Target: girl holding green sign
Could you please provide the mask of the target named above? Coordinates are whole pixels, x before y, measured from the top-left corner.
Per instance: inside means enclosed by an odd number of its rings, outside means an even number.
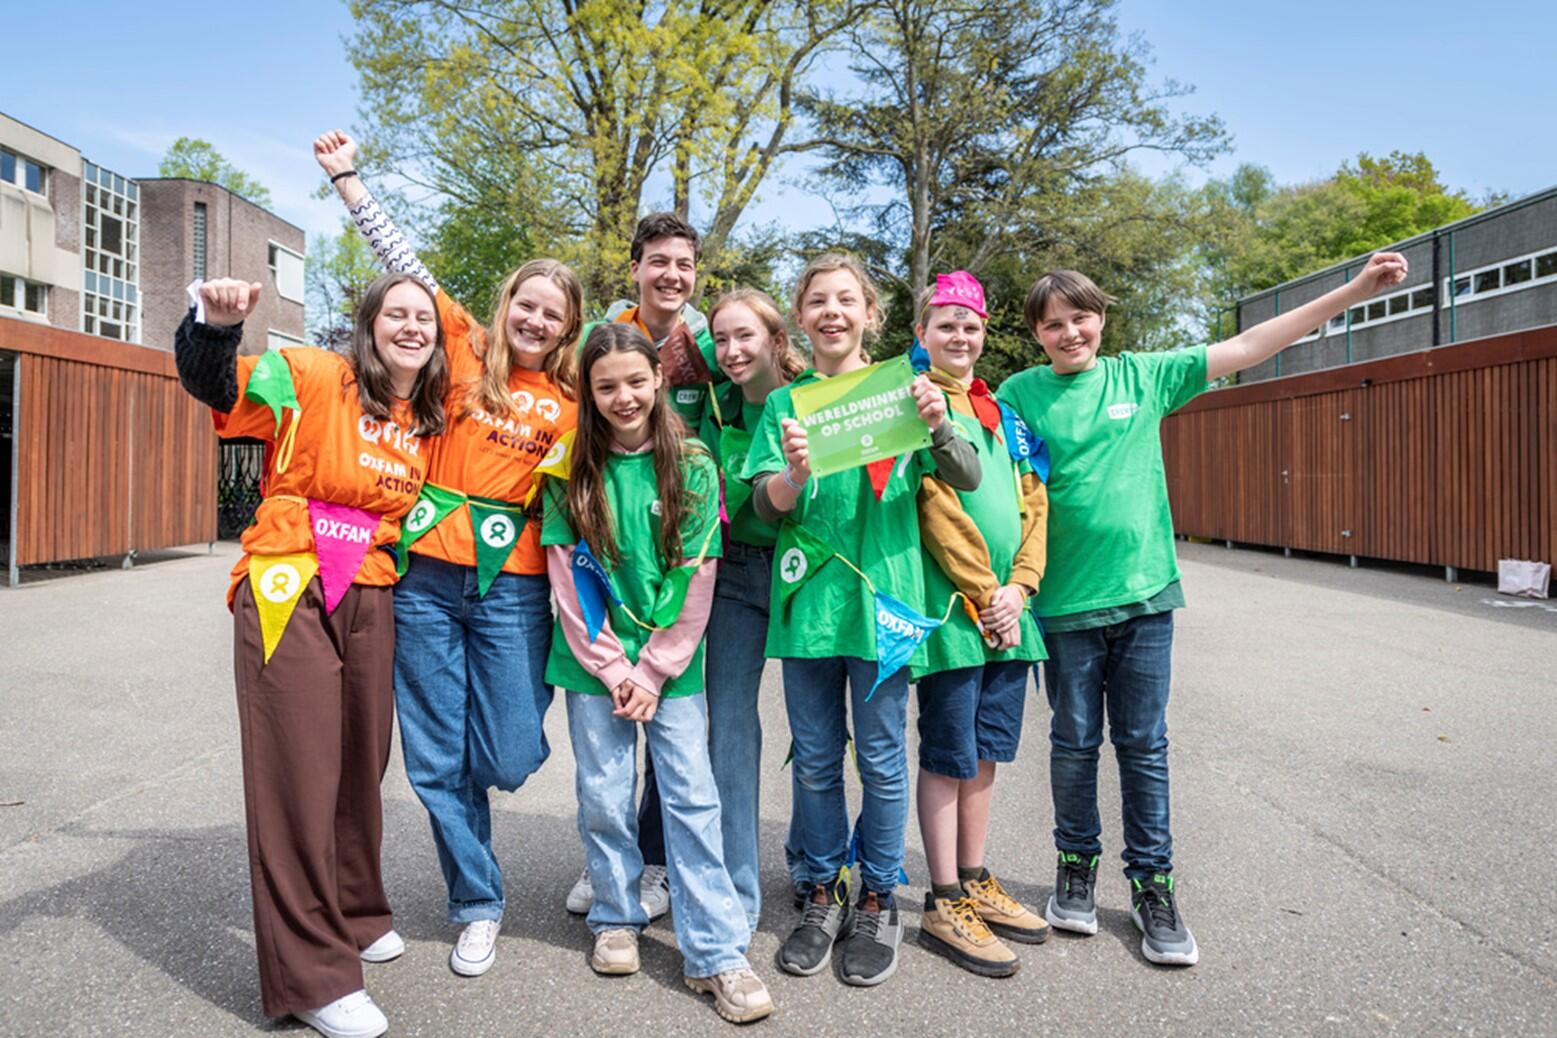
[[[862,341],[882,323],[878,293],[857,259],[830,253],[809,263],[793,297],[796,320],[812,344],[814,368],[769,395],[745,468],[757,516],[784,523],[777,544],[766,654],[783,659],[786,706],[792,735],[795,790],[793,826],[812,891],[800,923],[785,942],[778,959],[785,971],[808,976],[827,968],[835,941],[846,932],[841,955],[845,982],[865,986],[882,983],[895,971],[902,928],[893,894],[901,872],[908,803],[906,748],[907,667],[878,664],[878,640],[890,641],[916,625],[903,614],[922,611],[924,591],[916,497],[922,475],[936,471],[951,486],[973,490],[980,480],[976,454],[946,420],[945,396],[923,377],[913,381],[913,404],[933,435],[930,449],[813,478],[805,430],[795,418],[794,388],[865,368],[869,363]],[[846,878],[851,844],[842,770],[851,724],[864,795],[857,831],[862,886],[857,905],[851,905]]]
[[[580,413],[569,480],[547,483],[542,536],[558,611],[545,680],[564,689],[575,765],[578,820],[594,897],[586,920],[595,939],[591,967],[601,974],[630,974],[639,971],[638,934],[650,919],[638,895],[643,867],[634,806],[638,725],[642,726],[659,785],[666,838],[675,934],[689,988],[713,995],[718,1013],[734,1023],[759,1019],[772,1012],[771,998],[744,955],[751,932],[723,860],[719,801],[709,760],[707,707],[703,686],[703,637],[714,593],[716,558],[720,553],[719,484],[715,462],[670,410],[659,354],[641,331],[629,324],[604,324],[589,332],[580,359]]]

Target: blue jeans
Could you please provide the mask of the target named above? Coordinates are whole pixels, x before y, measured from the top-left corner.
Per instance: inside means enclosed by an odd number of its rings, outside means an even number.
[[[738,896],[722,861],[720,809],[708,756],[706,697],[694,695],[660,699],[654,718],[642,726],[659,780],[669,863],[668,874],[675,935],[687,976],[704,977],[749,965],[744,953],[750,934]],[[586,921],[594,934],[620,926],[640,930],[649,922],[639,897],[643,863],[637,840],[634,805],[639,724],[614,716],[611,696],[567,692],[566,698],[570,736],[577,767],[578,824],[595,898]]]
[[[948,670],[924,676],[918,683],[919,767],[928,772],[960,781],[976,778],[980,761],[1007,763],[1015,760],[1020,738],[1027,690],[1028,664],[1021,661],[997,661],[978,666]]]
[[[477,596],[477,570],[416,554],[408,572],[395,588],[395,690],[408,781],[428,812],[440,864],[448,891],[448,919],[457,924],[502,917],[504,905],[502,874],[492,848],[488,787],[515,790],[544,762],[550,750],[542,726],[553,691],[543,680],[552,629],[548,580],[543,576],[499,573],[484,599]]]
[[[1054,834],[1058,850],[1086,855],[1101,854],[1101,825],[1097,804],[1097,774],[1105,713],[1119,769],[1125,846],[1122,856],[1127,877],[1144,879],[1172,869],[1166,715],[1169,695],[1173,616],[1170,611],[1133,618],[1109,627],[1046,634],[1045,642],[1051,656],[1044,666],[1044,687],[1052,710],[1050,775],[1056,822]]]
[[[786,708],[792,735],[795,803],[794,822],[804,859],[804,880],[811,883],[830,883],[847,863],[850,835],[844,784],[845,744],[850,731],[845,702],[852,717],[856,759],[863,788],[863,800],[859,823],[861,877],[864,889],[891,895],[898,882],[909,806],[906,731],[909,668],[904,667],[878,687],[869,702],[865,701],[876,675],[877,663],[853,658],[802,659],[783,659]]]

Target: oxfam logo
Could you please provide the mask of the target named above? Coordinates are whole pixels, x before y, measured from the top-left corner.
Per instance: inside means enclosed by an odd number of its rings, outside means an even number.
[[[873,435],[866,433],[861,436],[860,441],[860,446],[868,448],[874,445],[874,439]]]
[[[294,597],[300,592],[302,583],[299,571],[290,563],[280,563],[268,569],[261,578],[261,594],[267,601],[277,604],[284,603]]]
[[[803,579],[808,569],[808,561],[803,551],[797,547],[792,547],[783,554],[780,561],[780,576],[787,583],[793,584]]]
[[[430,527],[436,512],[435,506],[429,501],[423,500],[418,502],[407,517],[406,524],[409,530],[414,533],[419,533]]]
[[[481,537],[486,544],[495,548],[502,548],[511,544],[516,536],[516,529],[512,519],[507,516],[499,514],[489,515],[481,524],[480,529]]]
[[[559,440],[552,447],[540,462],[540,467],[552,467],[561,463],[567,452],[567,443]]]

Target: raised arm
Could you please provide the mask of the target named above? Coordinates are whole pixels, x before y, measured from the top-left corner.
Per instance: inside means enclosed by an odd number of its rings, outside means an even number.
[[[403,235],[383,211],[355,170],[357,143],[340,129],[321,134],[314,142],[314,154],[319,164],[329,176],[358,230],[368,242],[384,267],[391,272],[410,274],[436,292],[439,287],[430,272],[420,260]]]
[[[193,305],[175,333],[174,352],[176,366],[182,386],[200,402],[224,414],[232,410],[238,400],[237,351],[242,339],[242,322],[252,310],[261,292],[260,284],[234,279],[218,279],[191,287]]]
[[[1344,285],[1310,302],[1254,326],[1227,340],[1208,347],[1206,355],[1208,381],[1254,366],[1277,354],[1308,332],[1356,304],[1404,280],[1408,272],[1408,262],[1399,253],[1381,252],[1373,255],[1359,274]]]

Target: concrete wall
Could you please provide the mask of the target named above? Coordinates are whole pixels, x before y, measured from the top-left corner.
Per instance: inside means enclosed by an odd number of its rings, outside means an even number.
[[[78,330],[82,271],[80,254],[81,154],[73,147],[0,113],[0,147],[47,167],[45,193],[41,195],[10,183],[0,183],[0,271],[48,286],[48,324],[70,330]],[[38,316],[7,308],[0,308],[1,315],[36,321]]]
[[[264,286],[255,314],[245,322],[244,353],[262,352],[267,346],[269,329],[300,338],[304,338],[304,304],[280,298],[269,268],[268,243],[274,241],[300,254],[305,250],[305,232],[218,185],[183,179],[138,180],[141,199],[141,276],[143,344],[171,350],[174,332],[187,310],[185,288],[194,276],[194,205],[202,202],[206,207],[206,277],[240,277]]]

